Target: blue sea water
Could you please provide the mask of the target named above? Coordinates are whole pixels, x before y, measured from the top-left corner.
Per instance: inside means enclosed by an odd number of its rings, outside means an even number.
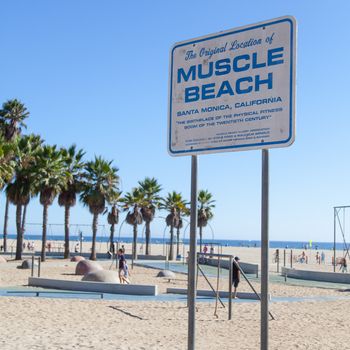
[[[313,240],[311,247],[309,242],[305,241],[270,241],[270,248],[306,249],[333,250],[333,242],[314,242]],[[227,240],[221,239],[209,240],[203,240],[203,244],[214,244],[223,246],[242,247],[261,247],[261,240]],[[64,241],[64,235],[48,235],[47,239],[50,241]],[[156,238],[151,238],[151,244],[161,244],[168,242],[168,238],[164,239],[154,237]],[[42,235],[26,234],[24,238],[26,240],[41,240]],[[120,237],[120,242],[128,243],[132,243],[132,237]],[[102,237],[97,237],[97,242],[108,242],[109,238],[107,235]],[[343,243],[336,243],[336,249],[339,250],[345,249]],[[70,235],[70,241],[79,241],[79,236],[75,235]],[[92,242],[92,236],[84,236],[83,240],[86,242]],[[8,234],[8,239],[16,239],[16,235],[12,234]],[[144,243],[145,239],[140,237],[138,240],[139,243]],[[185,239],[182,243],[189,244],[189,240]],[[115,241],[117,241],[116,237]]]

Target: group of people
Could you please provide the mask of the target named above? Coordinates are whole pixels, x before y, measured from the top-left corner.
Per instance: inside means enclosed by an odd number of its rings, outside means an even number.
[[[308,257],[305,252],[304,250],[300,256],[299,254],[298,261],[300,263],[304,263],[308,264]]]
[[[325,262],[325,253],[322,251],[320,255],[318,251],[316,254],[316,263],[321,264],[321,263],[324,264]]]
[[[206,254],[208,253],[208,246],[206,243],[203,248],[203,253]],[[210,248],[210,254],[214,254],[214,248],[212,245]],[[211,259],[211,256],[210,257]]]
[[[27,249],[26,248],[30,251],[34,251],[35,250],[35,246],[34,241],[30,242],[29,240],[27,244],[24,242],[23,243],[23,250]]]
[[[325,262],[325,254],[322,250],[321,255],[317,250],[315,258],[317,264],[324,264]],[[304,263],[308,264],[308,257],[304,250],[298,257],[298,262],[300,263]]]

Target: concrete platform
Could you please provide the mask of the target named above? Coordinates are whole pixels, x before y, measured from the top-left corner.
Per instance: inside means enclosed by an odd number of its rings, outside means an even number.
[[[237,295],[237,299],[242,299],[259,300],[259,299],[255,293],[242,292],[238,292]],[[197,290],[197,296],[214,297],[216,297],[216,293],[215,293],[211,290]],[[167,293],[172,294],[182,294],[187,295],[187,289],[175,288],[167,288]],[[219,294],[220,298],[228,298],[229,296],[229,292],[227,291],[219,291]],[[269,298],[271,301],[271,296],[269,293]]]
[[[286,276],[290,278],[325,282],[337,283],[350,284],[350,273],[324,272],[319,271],[301,270],[282,267],[281,272],[282,276]]]
[[[42,278],[34,277],[28,277],[28,286],[47,288],[87,292],[107,293],[114,294],[138,295],[149,296],[154,296],[158,295],[157,285],[146,285],[124,284],[107,283],[101,282],[79,281],[73,281],[53,279]]]

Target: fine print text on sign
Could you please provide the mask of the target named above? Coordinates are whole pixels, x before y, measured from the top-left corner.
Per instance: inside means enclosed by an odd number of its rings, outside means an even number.
[[[296,20],[289,16],[181,42],[174,45],[170,54],[170,70],[168,136],[168,151],[173,156],[267,148],[288,146],[293,143],[295,130],[295,72],[296,50]]]

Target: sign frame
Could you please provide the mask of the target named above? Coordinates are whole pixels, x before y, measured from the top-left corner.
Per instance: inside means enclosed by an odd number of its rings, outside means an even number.
[[[249,150],[263,149],[283,147],[288,147],[295,141],[295,116],[296,82],[296,39],[297,31],[295,18],[291,16],[285,16],[274,19],[232,29],[217,33],[207,35],[200,37],[179,42],[174,44],[170,51],[169,83],[168,110],[168,136],[167,145],[168,153],[172,156],[178,156],[195,155],[216,153]],[[289,116],[288,125],[289,129],[287,137],[282,140],[241,144],[214,146],[212,144],[207,147],[191,148],[187,147],[183,147],[183,149],[177,150],[172,149],[173,107],[173,86],[174,54],[175,50],[188,45],[200,43],[219,38],[269,26],[278,24],[286,21],[290,24],[289,43],[289,80]]]

